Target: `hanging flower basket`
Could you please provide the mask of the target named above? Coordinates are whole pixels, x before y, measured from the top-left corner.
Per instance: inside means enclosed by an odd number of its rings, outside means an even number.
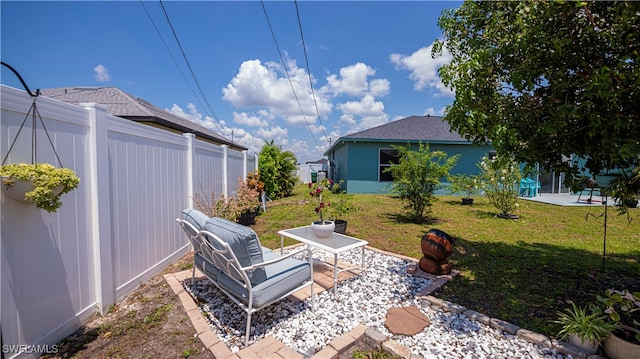
[[[62,204],[60,196],[78,187],[80,181],[73,170],[66,168],[56,168],[52,165],[43,163],[39,164],[22,164],[11,164],[0,167],[0,174],[2,177],[2,188],[4,193],[9,197],[23,203],[34,203],[36,207],[44,209],[50,212],[55,212]]]
[[[18,72],[8,64],[1,61],[1,65],[5,66],[16,75],[29,94],[33,97],[33,101],[3,160],[0,169],[1,183],[3,191],[9,197],[22,202],[29,202],[34,203],[36,207],[44,209],[49,212],[55,212],[62,204],[60,196],[78,187],[80,181],[73,170],[63,167],[50,136],[38,111],[36,102],[40,94],[38,89],[34,95],[30,90]],[[32,118],[32,133],[31,154],[32,164],[21,163],[17,164],[5,164],[30,114]],[[43,129],[46,134],[54,154],[61,168],[57,168],[50,164],[44,163],[38,163],[36,147],[37,139],[37,117],[39,119]]]

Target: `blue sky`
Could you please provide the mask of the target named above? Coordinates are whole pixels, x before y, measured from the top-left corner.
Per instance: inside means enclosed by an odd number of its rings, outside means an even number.
[[[74,86],[115,86],[156,106],[185,117],[257,152],[266,139],[293,152],[300,163],[320,159],[330,143],[342,136],[413,115],[442,115],[444,107],[453,101],[453,93],[441,84],[436,70],[449,60],[447,56],[432,60],[430,55],[433,42],[442,36],[437,21],[443,9],[457,7],[461,2],[417,1],[402,2],[380,1],[300,1],[296,4],[291,1],[143,1],[82,2],[78,1],[1,1],[1,59],[20,72],[31,89]],[[17,88],[23,88],[13,74],[3,66],[1,76],[2,83]],[[198,82],[193,77],[169,25],[169,20]]]

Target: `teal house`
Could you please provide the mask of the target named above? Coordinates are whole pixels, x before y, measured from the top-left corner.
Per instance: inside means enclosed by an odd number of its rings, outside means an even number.
[[[450,156],[460,154],[457,164],[451,173],[478,174],[478,169],[476,165],[484,155],[488,155],[495,150],[489,145],[477,145],[465,139],[452,129],[440,116],[413,116],[405,118],[359,132],[340,137],[324,154],[329,159],[328,177],[336,181],[344,180],[343,188],[349,193],[355,194],[368,193],[388,193],[392,179],[390,174],[383,171],[398,162],[397,151],[393,149],[394,145],[408,146],[417,150],[420,143],[428,143],[430,150],[442,150]]]

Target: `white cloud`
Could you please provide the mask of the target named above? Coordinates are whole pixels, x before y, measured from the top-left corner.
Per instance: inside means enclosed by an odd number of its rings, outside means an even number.
[[[187,107],[188,111],[185,111],[183,108],[176,104],[172,105],[171,109],[165,108],[165,111],[171,112],[172,114],[176,115],[193,122],[223,136],[228,139],[232,138],[231,137],[231,131],[224,123],[224,121],[217,121],[212,118],[208,116],[204,116],[198,112],[197,107],[192,103],[188,103],[186,107]]]
[[[431,56],[433,45],[429,45],[428,47],[424,47],[416,51],[410,55],[406,55],[394,53],[390,55],[391,62],[395,64],[398,70],[406,70],[410,71],[409,78],[414,81],[414,89],[419,91],[427,88],[435,90],[441,95],[452,96],[453,92],[443,84],[438,74],[438,69],[443,65],[448,64],[452,58],[445,48],[441,57],[434,59]]]
[[[382,97],[388,95],[390,91],[390,82],[386,79],[375,79],[371,81],[369,85],[370,89],[370,94],[373,96],[378,97]]]
[[[270,125],[268,120],[273,118],[272,114],[265,110],[261,110],[256,114],[245,112],[233,112],[233,119],[234,123],[241,125],[256,127],[260,126],[264,127]]]
[[[334,74],[327,77],[328,86],[334,94],[338,95],[340,94],[344,94],[352,96],[361,96],[368,92],[369,88],[367,78],[371,76],[375,75],[375,71],[369,66],[362,63],[357,63],[350,66],[344,67],[340,69],[340,78],[338,75]]]
[[[374,97],[366,94],[360,101],[351,101],[343,103],[338,106],[345,114],[341,117],[341,122],[353,124],[351,127],[351,131],[357,131],[362,130],[383,124],[388,121],[388,117],[386,113],[384,113],[384,105],[381,101],[376,101]]]
[[[427,115],[435,115],[435,109],[432,107],[428,107],[430,108],[425,109],[422,115],[426,116]]]
[[[276,117],[283,118],[289,125],[298,125],[315,122],[318,114],[325,116],[331,111],[332,106],[328,99],[324,98],[321,92],[315,90],[315,100],[310,87],[309,76],[305,70],[297,67],[295,61],[288,61],[287,66],[288,77],[281,65],[270,61],[263,65],[260,60],[250,60],[242,63],[237,74],[227,85],[223,90],[223,99],[240,108],[265,108]]]
[[[188,112],[186,112],[178,105],[174,103],[170,109],[166,109],[164,110],[170,112],[173,114],[202,125],[202,116],[197,110],[196,106],[192,103],[188,103],[187,106]]]
[[[324,124],[322,125],[310,125],[309,127],[310,131],[314,134],[318,134],[322,133],[327,129],[325,125]]]
[[[256,131],[256,134],[268,142],[272,141],[276,144],[285,146],[289,144],[288,137],[288,129],[277,126],[267,128],[261,128]]]
[[[93,68],[95,74],[94,76],[96,81],[103,82],[107,82],[111,80],[111,76],[108,72],[108,68],[101,64],[99,64]]]
[[[248,148],[248,153],[252,155],[260,152],[264,143],[263,139],[254,135],[242,128],[236,127],[227,127],[225,122],[221,121],[222,126],[224,126],[225,130],[225,137],[233,140],[233,142],[241,145]]]
[[[357,124],[357,122],[353,115],[349,114],[341,114],[339,122],[342,124],[348,127],[349,128],[354,128]]]
[[[383,102],[376,99],[390,94],[390,83],[387,79],[374,78],[376,71],[365,63],[358,63],[341,68],[338,74],[328,74],[324,85],[319,85],[314,77],[310,77],[313,84],[313,94],[307,69],[297,67],[295,61],[287,61],[286,73],[283,65],[273,62],[263,62],[256,59],[242,62],[235,75],[222,91],[224,100],[237,109],[233,114],[233,123],[242,126],[253,126],[260,127],[251,133],[255,137],[274,142],[285,150],[291,150],[299,160],[306,160],[329,148],[329,143],[338,139],[340,133],[347,133],[386,123],[388,118],[384,111],[385,107]],[[299,134],[305,132],[314,136],[313,140],[297,141]],[[330,116],[334,108],[338,110],[336,114]],[[322,120],[318,121],[318,112]],[[334,121],[339,115],[340,121]],[[248,147],[247,143],[239,142]]]
[[[368,95],[362,97],[360,101],[350,101],[343,103],[338,106],[344,113],[348,114],[352,114],[362,116],[379,115],[383,113],[384,109],[384,104],[379,101],[375,101],[375,97]]]
[[[339,72],[339,76],[335,74],[330,75],[326,78],[327,84],[322,90],[335,96],[342,95],[357,97],[365,95],[370,95],[378,97],[387,95],[389,93],[390,85],[389,81],[385,79],[374,79],[370,81],[368,78],[375,75],[375,70],[369,66],[363,63],[357,63],[353,65],[341,68]]]
[[[321,154],[325,152],[331,145],[333,143],[340,137],[340,132],[336,130],[329,132],[325,137],[324,135],[320,137],[319,141],[321,142],[314,147],[314,153],[319,153]]]
[[[442,116],[444,115],[444,111],[446,107],[443,107],[438,110],[437,110],[432,107],[426,108],[422,115],[426,116],[427,115],[438,116]]]
[[[297,161],[302,164],[306,161],[319,159],[321,155],[322,151],[319,151],[315,149],[312,150],[309,146],[309,142],[301,140],[293,140],[291,144],[287,150],[293,152],[296,157]]]
[[[243,128],[239,127],[228,126],[225,120],[221,120],[216,123],[210,116],[203,116],[198,111],[196,107],[192,102],[186,105],[188,111],[186,111],[177,104],[173,104],[171,109],[164,110],[191,121],[225,137],[233,142],[248,148],[249,154],[259,153],[264,143],[264,139],[260,136],[255,136]],[[260,116],[268,117],[269,116],[259,111]],[[236,122],[236,113],[234,113],[234,122]],[[251,117],[247,114],[246,118]],[[243,113],[238,115],[242,117]]]

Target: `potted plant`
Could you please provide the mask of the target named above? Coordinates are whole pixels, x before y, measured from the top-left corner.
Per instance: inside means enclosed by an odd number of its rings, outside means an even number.
[[[577,306],[575,303],[571,302],[571,308],[566,308],[564,312],[558,312],[559,318],[553,322],[562,325],[562,329],[558,333],[559,340],[567,340],[571,344],[591,354],[596,352],[601,342],[605,340],[612,330],[616,328],[616,324],[609,321],[606,315],[599,311]]]
[[[331,236],[335,228],[335,224],[333,221],[324,219],[323,212],[327,208],[331,206],[331,203],[323,198],[329,190],[330,185],[334,182],[325,178],[318,182],[315,187],[313,183],[309,183],[310,192],[309,193],[313,200],[312,202],[314,210],[318,215],[320,219],[319,221],[312,221],[311,228],[312,232],[318,237],[327,237]]]
[[[473,198],[470,196],[477,194],[479,190],[477,176],[462,174],[448,176],[448,180],[450,183],[449,187],[448,187],[451,194],[462,193],[466,196],[462,198],[462,205],[471,205],[473,202]]]
[[[335,224],[334,232],[342,234],[346,234],[347,221],[343,218],[356,208],[355,207],[352,202],[352,196],[347,194],[346,191],[341,188],[341,184],[345,181],[342,180],[338,183],[333,183],[331,190],[331,199],[330,206],[326,208],[330,211],[328,214]]]
[[[57,168],[50,164],[44,163],[29,164],[22,163],[18,164],[11,164],[0,166],[0,174],[2,177],[2,186],[5,193],[10,197],[19,201],[36,204],[36,207],[44,209],[49,212],[55,212],[62,204],[60,197],[78,187],[80,181],[73,170],[66,168]]]
[[[212,190],[208,196],[201,191],[200,193],[195,193],[193,197],[194,204],[198,210],[210,217],[217,217],[227,219],[233,221],[237,220],[238,214],[235,208],[235,204],[233,198],[228,200],[223,194],[216,197],[215,193]]]
[[[227,198],[223,195],[218,196],[212,191],[208,196],[202,193],[196,193],[193,198],[196,208],[208,216],[222,218],[248,226],[254,224],[256,218],[259,213],[259,200],[260,194],[258,191],[258,183],[252,183],[249,179],[246,182],[239,178],[239,185],[236,193],[236,197]],[[250,178],[256,178],[253,174]]]
[[[256,179],[256,175],[252,174],[244,181],[239,178],[239,186],[236,193],[236,210],[238,214],[236,221],[241,224],[248,226],[254,224],[259,211],[259,205],[260,193],[259,188],[264,188],[264,184],[260,185],[259,176]]]
[[[604,296],[597,296],[597,304],[595,307],[607,316],[610,322],[616,324],[616,328],[604,342],[604,351],[610,359],[636,358],[640,358],[640,292],[630,292],[628,289],[620,290],[609,289]]]
[[[258,194],[258,202],[262,203],[264,193],[265,183],[261,179],[260,173],[257,169],[255,172],[248,172],[246,182],[248,187],[254,189]],[[266,207],[263,209],[266,211]],[[266,202],[265,205],[266,206]]]

